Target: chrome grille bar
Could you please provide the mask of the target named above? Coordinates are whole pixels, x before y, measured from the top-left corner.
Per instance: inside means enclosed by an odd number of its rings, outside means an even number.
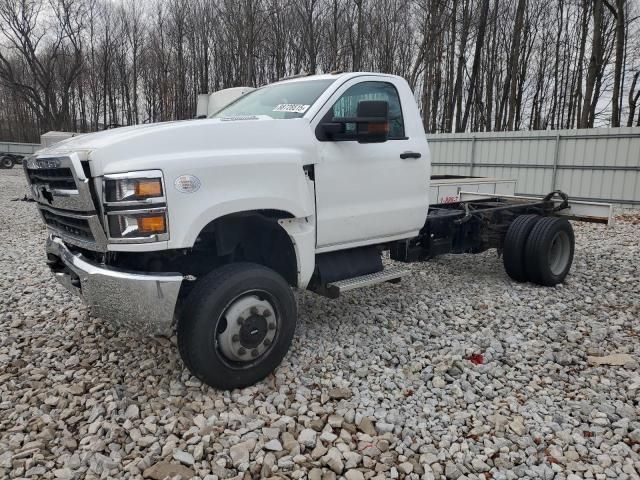
[[[67,156],[35,156],[28,159],[24,165],[25,173],[34,199],[37,203],[42,219],[50,231],[68,243],[86,249],[96,251],[107,251],[107,241],[104,229],[94,203],[90,187],[90,179],[85,175],[78,153],[71,153]]]
[[[64,210],[84,212],[93,212],[96,208],[92,198],[88,179],[83,172],[80,160],[75,152],[66,156],[38,156],[29,158],[25,164],[25,172],[34,200],[43,205]]]
[[[101,222],[97,213],[82,214],[65,211],[64,212],[42,205],[38,205],[39,210],[43,220],[49,230],[57,235],[66,242],[79,247],[95,251],[106,251],[107,241]]]

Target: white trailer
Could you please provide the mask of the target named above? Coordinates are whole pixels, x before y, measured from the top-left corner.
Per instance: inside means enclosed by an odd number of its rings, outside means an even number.
[[[0,168],[6,169],[11,168],[16,164],[21,164],[24,157],[32,154],[40,148],[40,144],[26,143],[4,142],[0,142]]]

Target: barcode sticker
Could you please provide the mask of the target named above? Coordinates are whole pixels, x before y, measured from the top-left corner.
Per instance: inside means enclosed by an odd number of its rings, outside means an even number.
[[[275,112],[281,112],[300,113],[304,113],[311,105],[297,104],[279,104],[272,110]]]

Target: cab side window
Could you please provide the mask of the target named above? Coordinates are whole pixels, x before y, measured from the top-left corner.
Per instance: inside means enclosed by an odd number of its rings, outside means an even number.
[[[405,132],[401,106],[397,90],[391,83],[375,81],[368,81],[359,83],[349,88],[334,104],[328,116],[339,117],[356,117],[358,102],[365,100],[378,100],[387,101],[389,106],[389,139],[405,139]],[[356,127],[354,123],[346,124],[346,134],[355,133]]]

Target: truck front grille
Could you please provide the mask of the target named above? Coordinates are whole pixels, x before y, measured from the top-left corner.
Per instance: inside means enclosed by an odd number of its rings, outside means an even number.
[[[44,220],[47,225],[58,232],[81,240],[87,242],[94,242],[95,240],[88,219],[84,218],[71,217],[62,215],[56,212],[42,209],[42,215]]]
[[[39,169],[35,170],[27,169],[27,174],[32,185],[39,186],[45,186],[52,189],[63,190],[77,190],[75,179],[70,168],[48,168],[46,169]]]
[[[42,219],[50,231],[65,242],[90,251],[106,251],[107,245],[105,233],[94,200],[89,168],[85,168],[74,153],[67,156],[31,156],[24,164],[25,173],[33,198],[37,203]]]

